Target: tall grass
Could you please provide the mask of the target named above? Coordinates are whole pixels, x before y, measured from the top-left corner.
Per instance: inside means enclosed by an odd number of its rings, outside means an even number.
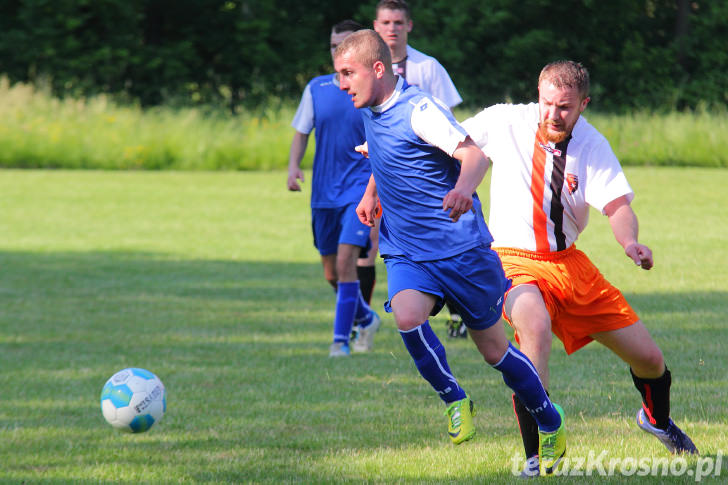
[[[679,113],[657,114],[642,112],[626,115],[586,115],[587,119],[606,136],[623,165],[632,165],[728,167],[728,154],[724,148],[728,139],[728,115],[725,111],[711,113],[705,110],[700,110],[690,113]]]
[[[168,169],[191,170],[268,170],[287,166],[289,142],[294,130],[289,125],[294,113],[293,108],[285,108],[276,112],[262,112],[232,117],[224,112],[197,108],[177,109],[165,108],[143,109],[138,106],[121,106],[102,96],[86,99],[56,99],[27,85],[20,84],[10,85],[6,79],[0,79],[0,166],[18,168]]]
[[[233,117],[222,109],[206,108],[173,109],[166,107],[145,109],[132,105],[120,105],[103,96],[86,99],[55,99],[45,92],[23,84],[11,85],[5,78],[0,81],[0,168],[91,168],[95,169],[258,170],[282,169],[286,167],[293,129],[290,125],[296,107],[291,105]],[[693,113],[610,115],[587,112],[587,117],[607,138],[624,165],[674,165],[716,167],[728,167],[728,153],[722,148],[728,144],[728,113],[701,111]],[[303,165],[310,167],[314,148],[312,140]],[[455,111],[458,119],[463,120],[475,112],[461,109]]]

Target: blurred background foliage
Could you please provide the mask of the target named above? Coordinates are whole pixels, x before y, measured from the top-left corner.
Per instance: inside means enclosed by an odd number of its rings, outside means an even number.
[[[223,105],[232,112],[295,102],[309,78],[332,70],[327,43],[331,25],[349,17],[371,27],[376,2],[267,0],[1,0],[0,9],[0,72],[13,82],[29,83],[59,97],[93,96],[102,92],[120,101],[149,106]],[[409,44],[437,58],[446,67],[465,100],[463,107],[480,107],[502,101],[520,102],[533,99],[539,69],[549,61],[567,57],[585,63],[592,75],[592,109],[616,113],[634,110],[667,111],[728,106],[728,2],[713,0],[576,0],[556,2],[545,0],[411,0],[414,25]]]

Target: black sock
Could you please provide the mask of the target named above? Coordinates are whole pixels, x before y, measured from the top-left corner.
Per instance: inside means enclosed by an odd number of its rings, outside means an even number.
[[[637,377],[630,367],[630,372],[632,376],[634,384],[641,394],[644,408],[652,425],[664,430],[668,427],[670,411],[670,397],[671,375],[670,371],[666,367],[664,373],[661,377],[652,379]]]
[[[538,454],[539,446],[539,438],[537,422],[517,396],[514,393],[512,396],[514,409],[522,438],[526,459]]]
[[[376,278],[375,266],[357,266],[357,274],[360,284],[360,290],[365,301],[370,305]]]

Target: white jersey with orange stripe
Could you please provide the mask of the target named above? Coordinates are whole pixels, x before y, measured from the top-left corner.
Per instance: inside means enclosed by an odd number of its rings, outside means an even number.
[[[539,134],[539,106],[535,103],[524,105],[501,104],[487,108],[461,124],[493,163],[491,186],[490,213],[488,224],[494,239],[493,247],[511,247],[541,252],[562,251],[572,245],[587,225],[590,205],[601,212],[609,202],[626,195],[630,202],[634,194],[608,141],[582,115],[575,125],[570,138],[557,144],[543,140]]]

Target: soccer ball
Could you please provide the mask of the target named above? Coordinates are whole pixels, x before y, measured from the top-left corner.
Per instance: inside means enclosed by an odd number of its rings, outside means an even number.
[[[108,379],[102,390],[100,398],[101,409],[105,420],[115,428],[125,432],[138,433],[147,431],[158,421],[162,418],[166,410],[166,395],[164,385],[158,377],[148,370],[137,368],[127,368],[118,372]]]

